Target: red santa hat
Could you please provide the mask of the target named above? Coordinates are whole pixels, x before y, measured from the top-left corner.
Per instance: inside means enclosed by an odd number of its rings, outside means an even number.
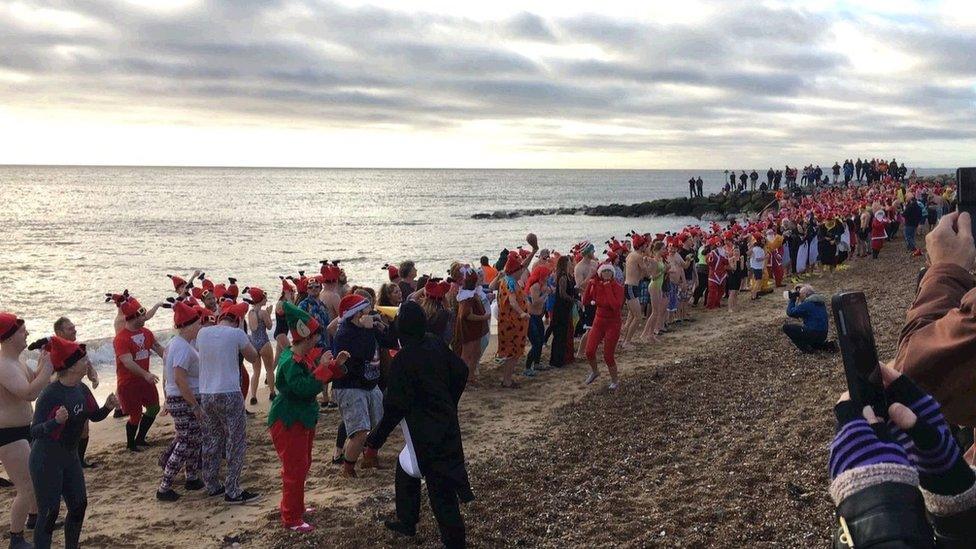
[[[25,321],[22,319],[11,313],[5,312],[0,312],[0,342],[10,338],[24,325]]]
[[[603,273],[604,271],[608,271],[615,274],[615,269],[613,265],[609,262],[605,262],[600,264],[597,270],[598,275]]]
[[[356,294],[348,294],[340,300],[339,308],[340,318],[343,320],[348,320],[358,313],[370,309],[370,304],[368,299]]]
[[[387,271],[390,282],[396,282],[400,277],[399,270],[396,265],[384,264],[383,269]]]
[[[230,301],[225,301],[220,304],[220,312],[217,318],[218,321],[229,318],[239,322],[245,318],[248,310],[248,305],[245,303],[234,303]]]
[[[216,317],[213,311],[201,305],[195,307],[199,315],[202,325],[212,325],[216,323]]]
[[[195,307],[184,301],[177,301],[173,306],[174,325],[178,329],[190,326],[195,322],[200,319],[201,315],[200,311]]]
[[[215,285],[211,279],[201,278],[201,286],[205,292],[214,293],[215,289]]]
[[[519,271],[522,267],[523,262],[520,254],[516,253],[509,253],[504,268],[504,273],[511,275]]]
[[[295,283],[298,293],[305,294],[308,292],[308,287],[310,280],[307,276],[306,278],[304,271],[299,271],[299,278],[295,279]]]
[[[167,275],[172,281],[174,287],[174,291],[178,292],[188,283],[184,279],[178,276],[167,274]]]
[[[438,301],[444,299],[451,287],[450,282],[437,278],[431,278],[425,285],[425,294],[430,298]]]
[[[262,302],[266,299],[266,294],[261,288],[257,287],[246,287],[244,292],[250,296],[250,299],[245,301],[251,304],[258,304]]]
[[[54,372],[59,372],[67,369],[73,366],[80,360],[86,356],[86,346],[57,336],[52,336],[49,340],[45,348],[50,354],[50,358]]]
[[[126,321],[132,320],[145,314],[146,310],[135,298],[131,296],[123,302],[119,307],[120,310],[123,316]]]
[[[281,283],[281,289],[282,293],[294,293],[295,289],[288,278],[283,276],[279,276]]]
[[[545,265],[536,265],[529,274],[526,284],[526,289],[537,283],[545,283],[552,271]]]
[[[648,239],[645,235],[634,232],[628,235],[632,244],[633,249],[637,250],[642,248],[648,244]]]
[[[239,296],[240,292],[237,283],[237,279],[230,277],[232,278],[228,278],[229,284],[226,288],[226,290],[223,297],[226,299],[230,299],[236,301]]]
[[[222,283],[214,285],[212,292],[213,296],[214,295],[217,300],[222,300],[224,297],[227,291],[226,285]]]
[[[341,269],[336,265],[325,260],[323,260],[320,270],[320,281],[323,283],[337,283],[340,277]]]
[[[191,296],[196,299],[204,299],[206,291],[202,288],[198,287],[192,287],[191,290]]]

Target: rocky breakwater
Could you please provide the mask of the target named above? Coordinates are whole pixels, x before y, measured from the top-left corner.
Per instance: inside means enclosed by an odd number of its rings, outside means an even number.
[[[521,217],[557,215],[581,215],[611,217],[639,217],[672,215],[677,216],[690,216],[702,219],[723,219],[732,216],[762,211],[774,202],[775,196],[770,192],[747,192],[740,194],[714,194],[707,197],[689,199],[685,197],[662,199],[627,205],[623,204],[615,204],[591,206],[505,210],[473,214],[472,219],[509,219]]]

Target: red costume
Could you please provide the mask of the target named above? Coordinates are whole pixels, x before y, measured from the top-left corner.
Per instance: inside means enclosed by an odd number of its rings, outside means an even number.
[[[874,216],[871,223],[871,247],[876,256],[881,249],[887,237],[886,229],[887,225],[886,219],[882,217]]]
[[[602,341],[604,345],[604,359],[608,366],[615,366],[615,350],[619,339],[622,322],[622,309],[624,301],[624,287],[613,278],[606,282],[597,276],[590,281],[584,293],[583,303],[596,303],[596,312],[594,322],[589,334],[586,347],[586,356],[590,361],[595,358],[597,348]]]
[[[709,253],[706,258],[706,262],[708,267],[708,290],[706,304],[706,309],[715,309],[720,307],[722,298],[725,292],[725,285],[729,264],[729,260],[725,255],[721,254],[719,248]]]

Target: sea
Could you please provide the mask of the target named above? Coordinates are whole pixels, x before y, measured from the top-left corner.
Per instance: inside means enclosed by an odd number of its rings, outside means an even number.
[[[174,294],[167,273],[184,276],[199,268],[218,283],[235,276],[241,286],[259,286],[276,295],[280,275],[318,271],[320,259],[340,260],[351,283],[377,287],[387,279],[382,265],[412,258],[422,273],[444,276],[451,261],[476,262],[483,254],[494,260],[502,248],[523,245],[527,232],[537,233],[541,247],[562,250],[586,238],[600,246],[611,236],[623,237],[630,230],[657,233],[698,222],[695,218],[667,217],[629,219],[576,215],[474,220],[472,214],[502,210],[630,203],[687,195],[689,177],[703,177],[705,194],[720,190],[728,175],[722,170],[311,169],[37,166],[0,166],[0,309],[23,316],[33,337],[50,334],[54,320],[65,315],[76,324],[80,340],[94,342],[92,354],[99,369],[108,369],[114,360],[110,343],[115,306],[104,302],[104,293],[127,289],[147,307]],[[163,309],[147,325],[162,332],[171,326],[171,314]],[[951,169],[918,169],[919,176],[951,173]],[[763,179],[768,167],[755,167]]]

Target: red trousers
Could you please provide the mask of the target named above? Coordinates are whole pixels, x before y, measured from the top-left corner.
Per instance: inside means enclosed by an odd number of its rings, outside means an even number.
[[[781,264],[772,266],[772,271],[775,282],[776,287],[779,287],[783,285],[782,283],[784,275],[784,269]]]
[[[718,284],[711,280],[708,280],[708,289],[706,303],[706,309],[718,309],[721,305],[721,301],[724,296],[725,290],[725,283]]]
[[[311,464],[311,455],[315,429],[308,429],[298,422],[286,428],[281,421],[276,421],[270,428],[270,432],[273,443],[281,461],[282,495],[280,510],[282,521],[286,527],[301,525],[304,521],[303,516],[306,508],[304,501],[304,486]]]
[[[622,323],[622,321],[620,317],[614,319],[596,316],[588,336],[586,348],[586,356],[588,360],[594,360],[596,355],[597,348],[602,341],[604,345],[603,350],[604,360],[608,366],[615,366],[615,350],[619,339]]]

